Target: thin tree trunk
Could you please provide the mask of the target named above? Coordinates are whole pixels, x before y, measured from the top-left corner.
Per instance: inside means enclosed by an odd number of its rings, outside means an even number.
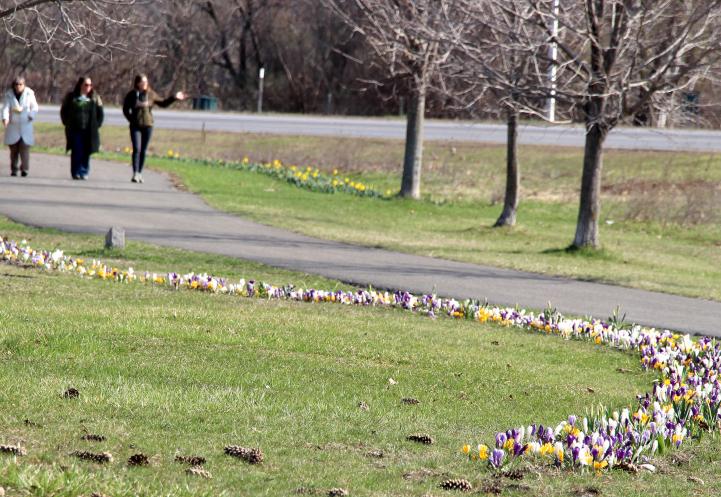
[[[515,226],[519,195],[520,183],[520,172],[517,159],[518,113],[517,109],[509,109],[507,115],[507,154],[506,158],[507,166],[507,175],[504,208],[494,227],[511,226]]]
[[[598,222],[600,214],[600,187],[601,181],[603,145],[607,132],[597,124],[591,124],[588,128],[585,143],[582,180],[579,212],[575,237],[572,247],[576,248],[591,247],[595,248],[599,247],[598,230]]]
[[[425,84],[421,84],[415,91],[411,104],[408,108],[405,150],[400,196],[416,199],[420,198],[421,169],[422,163],[423,141],[423,132],[425,108],[426,89]]]

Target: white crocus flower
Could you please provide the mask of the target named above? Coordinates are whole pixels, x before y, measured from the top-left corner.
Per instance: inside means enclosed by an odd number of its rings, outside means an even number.
[[[63,257],[63,251],[58,249],[51,253],[51,260],[56,263]]]

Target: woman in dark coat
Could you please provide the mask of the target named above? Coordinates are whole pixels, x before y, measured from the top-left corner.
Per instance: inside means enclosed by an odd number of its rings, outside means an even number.
[[[133,89],[124,97],[123,112],[130,125],[130,132],[132,147],[132,160],[133,174],[131,181],[138,184],[143,182],[142,174],[147,148],[152,135],[154,121],[152,113],[153,106],[168,107],[176,101],[181,101],[186,98],[184,92],[179,92],[165,99],[161,99],[157,93],[149,87],[148,79],[145,74],[138,74],[134,79]]]
[[[100,138],[99,129],[103,124],[104,114],[102,100],[95,92],[90,77],[80,77],[73,91],[67,94],[63,101],[60,112],[62,122],[65,127],[66,139],[66,150],[71,150],[71,175],[74,180],[87,180],[90,166],[89,162],[91,154],[99,151],[100,145]]]

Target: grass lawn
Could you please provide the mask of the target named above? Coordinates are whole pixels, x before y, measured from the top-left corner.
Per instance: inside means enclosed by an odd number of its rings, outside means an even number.
[[[308,192],[260,175],[158,158],[149,159],[149,166],[176,174],[189,189],[200,194],[214,207],[258,221],[318,237],[449,259],[611,283],[689,296],[721,300],[721,221],[717,207],[721,197],[721,161],[717,156],[652,152],[608,151],[605,160],[605,195],[600,227],[603,249],[597,252],[568,253],[564,250],[573,238],[577,213],[576,189],[580,183],[580,150],[521,147],[524,192],[519,211],[518,226],[511,229],[490,228],[502,209],[496,201],[503,182],[503,146],[428,142],[426,151],[425,197],[422,201],[378,200]],[[298,164],[313,164],[327,170],[339,165],[350,175],[383,191],[387,187],[398,188],[401,145],[392,141],[216,133],[158,130],[152,141],[155,152],[164,153],[169,147],[187,156],[268,159],[275,157]],[[105,150],[121,150],[129,144],[124,127],[103,127]],[[38,125],[42,146],[56,147],[63,141],[59,126]],[[127,161],[128,157],[110,153],[106,157]]]
[[[533,422],[554,423],[597,403],[622,407],[650,386],[654,375],[641,372],[636,356],[601,347],[489,325],[443,319],[433,320],[401,311],[246,299],[113,283],[0,265],[0,352],[0,443],[20,443],[29,450],[25,457],[0,456],[0,483],[10,495],[73,496],[101,492],[110,496],[155,495],[291,495],[301,487],[323,496],[331,487],[344,487],[353,495],[443,495],[437,484],[447,477],[466,477],[480,490],[501,490],[504,495],[671,495],[716,495],[721,489],[717,440],[705,439],[657,461],[661,474],[576,474],[539,467],[520,480],[500,479],[466,461],[458,451],[465,441],[491,441],[495,431]],[[225,258],[130,243],[127,251],[103,253],[101,237],[68,235],[23,227],[1,220],[0,234],[16,239],[27,238],[37,247],[63,247],[70,253],[111,260],[119,266],[154,271],[191,269],[327,288],[339,283]],[[206,456],[213,480],[185,476],[183,466],[172,461],[176,454]],[[223,446],[230,444],[262,448],[266,462],[255,467],[223,455]],[[68,456],[75,450],[111,451],[116,461],[104,467]],[[436,442],[428,447],[404,440],[415,431],[431,434]],[[150,467],[128,467],[127,457],[140,452],[150,456]],[[81,391],[78,400],[63,399],[62,393],[71,386]],[[84,433],[104,434],[104,443],[80,440]],[[419,399],[419,405],[402,405],[404,396]],[[370,451],[383,451],[383,458],[368,457]],[[369,410],[358,409],[359,402],[367,402]]]

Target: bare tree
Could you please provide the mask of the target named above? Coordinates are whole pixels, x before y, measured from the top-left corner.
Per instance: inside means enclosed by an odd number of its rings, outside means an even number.
[[[462,7],[476,29],[467,33],[453,53],[451,69],[443,77],[443,92],[450,95],[464,107],[490,112],[496,109],[505,117],[507,126],[506,161],[506,184],[503,211],[493,226],[497,227],[515,225],[520,193],[520,170],[517,151],[518,123],[520,114],[544,117],[543,106],[551,91],[542,68],[549,66],[543,56],[547,47],[547,36],[526,22],[534,11],[526,0],[468,0]],[[484,98],[487,92],[491,94],[492,98]]]
[[[229,75],[246,105],[253,99],[248,97],[248,89],[253,85],[258,69],[264,67],[264,42],[268,41],[263,35],[265,29],[259,26],[277,4],[279,0],[200,0],[195,2],[206,19],[210,21],[213,29],[205,31],[209,41],[209,60]]]
[[[557,15],[561,28],[556,37],[549,27],[556,14],[554,10],[554,0],[527,0],[533,11],[525,22],[546,34],[549,40],[558,44],[558,58],[556,62],[560,76],[568,83],[558,93],[559,103],[576,112],[583,120],[586,130],[579,212],[572,248],[599,247],[598,225],[600,214],[600,191],[602,167],[603,145],[608,133],[626,117],[633,116],[650,105],[694,84],[700,79],[709,78],[721,55],[718,41],[721,37],[721,0],[562,0]]]
[[[107,35],[115,27],[127,27],[131,25],[132,6],[136,4],[138,0],[1,0],[0,5],[0,19],[7,34],[15,41],[28,45],[41,46],[47,50],[56,58],[62,58],[68,49],[79,49],[96,54],[111,55],[113,50],[126,47],[125,39]]]
[[[454,17],[458,11],[454,7],[457,2],[452,0],[324,0],[345,22],[364,37],[368,44],[385,66],[391,76],[405,79],[408,85],[411,101],[408,108],[404,159],[400,195],[416,199],[420,197],[424,121],[426,100],[431,80],[441,72],[449,57],[453,45],[458,42],[464,29],[469,27]]]
[[[266,56],[266,68],[276,73],[269,88],[273,93],[268,100],[275,106],[281,105],[277,98],[282,98],[295,109],[304,112],[322,109],[329,114],[340,103],[344,93],[353,91],[347,83],[358,66],[353,59],[354,54],[359,51],[363,43],[341,19],[316,0],[284,0],[284,8],[275,10],[274,22],[270,28],[270,48]]]

